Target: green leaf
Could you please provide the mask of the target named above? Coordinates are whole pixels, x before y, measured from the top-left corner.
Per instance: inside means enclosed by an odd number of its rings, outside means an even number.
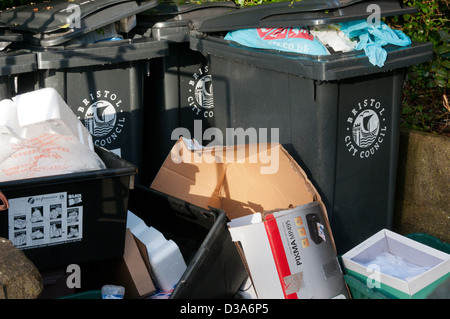
[[[450,37],[449,33],[445,30],[439,30],[439,34],[442,40],[446,42],[450,42]]]
[[[442,55],[446,55],[450,53],[450,44],[446,44],[448,43],[441,45],[437,47],[435,51],[437,53],[435,54]]]
[[[438,85],[440,87],[445,87],[449,84],[448,83],[447,79],[438,78],[437,80],[436,78],[436,85]]]
[[[439,77],[443,78],[447,78],[448,77],[448,73],[447,70],[443,69],[437,69],[436,71],[436,75]]]
[[[405,106],[404,108],[403,106],[402,113],[406,115],[407,114],[409,114],[413,112],[413,109],[411,107],[407,106]]]
[[[445,60],[440,64],[443,66],[448,69],[450,69],[450,62],[449,60]]]

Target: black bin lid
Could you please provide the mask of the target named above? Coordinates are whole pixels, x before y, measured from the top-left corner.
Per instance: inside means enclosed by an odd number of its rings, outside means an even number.
[[[148,1],[112,0],[93,1],[85,0],[56,0],[35,4],[31,4],[4,11],[0,14],[0,27],[22,32],[24,34],[32,34],[35,42],[43,46],[52,46],[64,43],[72,39],[125,18],[136,14],[154,7],[160,3],[156,0]],[[77,12],[80,16],[79,21],[79,25],[75,25],[73,17]],[[71,9],[69,5],[77,5],[76,9]]]
[[[193,19],[203,19],[233,11],[239,8],[234,1],[222,1],[200,0],[202,1],[189,0],[181,2],[170,0],[162,0],[158,5],[148,10],[142,12],[137,15],[138,19],[137,24],[141,27],[151,27],[157,24],[168,22],[174,22],[180,25],[187,25]]]
[[[190,0],[181,2],[170,0],[163,0],[155,7],[142,13],[144,15],[156,15],[160,16],[169,15],[173,16],[187,14],[196,11],[201,15],[207,15],[209,10],[217,7],[224,8],[234,9],[238,8],[234,1],[200,1]]]
[[[370,16],[373,12],[367,9],[369,5],[374,4],[380,6],[380,16],[382,17],[417,13],[417,8],[409,7],[405,6],[402,0],[380,0],[376,1],[370,0],[305,0],[297,1],[293,1],[264,4],[252,7],[243,8],[226,14],[201,21],[194,28],[201,32],[215,32],[254,28],[293,27],[301,27],[317,25],[322,25],[354,20],[365,19]]]
[[[11,32],[11,30],[2,28],[0,26],[0,41],[11,42],[19,42],[23,40],[23,38],[22,34],[18,33]]]

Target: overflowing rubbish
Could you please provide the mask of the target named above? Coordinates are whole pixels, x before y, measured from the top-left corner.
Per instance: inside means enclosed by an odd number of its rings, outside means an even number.
[[[327,49],[329,54],[335,52],[348,52],[354,50],[357,44],[357,42],[351,39],[343,32],[338,24],[332,24],[328,25],[323,25],[315,26],[310,28],[310,33],[316,37]]]
[[[365,54],[369,59],[370,63],[377,66],[382,67],[387,57],[387,53],[383,46],[390,44],[401,46],[407,46],[411,44],[411,39],[399,30],[391,29],[388,25],[381,21],[377,25],[369,23],[365,20],[352,21],[327,25],[314,26],[307,28],[267,28],[247,29],[232,31],[228,32],[224,39],[229,41],[233,41],[252,48],[267,49],[313,55],[327,55],[339,52],[348,52],[354,50],[364,50]]]
[[[104,169],[105,165],[95,152],[91,135],[55,90],[51,88],[47,88],[15,96],[12,100],[7,99],[0,101],[0,181],[4,181],[38,177],[92,170]]]
[[[408,66],[432,59],[432,44],[414,44],[401,30],[394,30],[380,20],[369,24],[367,2],[356,0],[309,0],[238,9],[235,3],[226,4],[189,2],[112,0],[98,1],[58,0],[6,10],[0,18],[0,51],[5,50],[4,69],[19,69],[8,73],[0,101],[0,204],[0,236],[8,237],[42,272],[81,264],[84,291],[87,277],[97,299],[192,299],[205,298],[266,299],[355,298],[351,278],[368,290],[371,285],[391,298],[421,298],[449,275],[450,256],[386,230],[375,232],[391,224],[396,142],[399,132],[396,117],[402,83]],[[385,17],[414,13],[396,0],[379,3]],[[214,142],[205,146],[196,138],[216,136]],[[19,65],[21,55],[31,67]],[[241,139],[241,129],[251,142]],[[75,270],[68,278],[79,278]]]
[[[280,144],[272,143],[268,145],[261,143],[222,147],[214,146],[189,148],[199,143],[186,143],[186,138],[180,138],[173,148],[153,182],[150,188],[203,208],[214,207],[225,211],[230,222],[228,230],[233,241],[240,247],[242,256],[257,296],[264,299],[348,298],[341,270],[339,266],[325,208],[316,190],[302,169]],[[279,166],[269,174],[260,174],[267,166],[266,156],[269,152]]]

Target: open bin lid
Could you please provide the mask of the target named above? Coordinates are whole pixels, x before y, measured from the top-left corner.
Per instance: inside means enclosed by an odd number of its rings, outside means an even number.
[[[4,29],[0,27],[0,41],[3,42],[19,42],[23,40],[23,36],[19,33],[15,33],[11,32],[12,31],[8,29]]]
[[[20,33],[15,33],[8,29],[0,27],[0,76],[8,76],[14,74],[25,73],[34,71],[36,68],[36,60],[35,55],[31,52],[27,50],[18,50],[15,48],[10,51],[9,46],[13,43],[18,43],[22,42],[23,38]]]
[[[23,38],[21,34],[12,32],[8,29],[4,29],[0,27],[0,51],[2,51],[6,48],[12,43],[15,42],[19,42],[23,40]]]
[[[156,18],[160,21],[169,19],[172,20],[186,20],[194,18],[200,18],[205,17],[217,8],[222,12],[228,11],[239,8],[233,1],[193,1],[177,2],[170,0],[166,1],[162,1],[155,7],[139,14],[142,16],[152,19]]]
[[[9,51],[0,53],[0,77],[10,75],[31,72],[35,71],[37,67],[36,58],[34,54],[27,51],[19,50],[17,51]]]
[[[370,4],[375,4],[379,6],[381,17],[409,14],[416,13],[418,8],[404,6],[403,0],[381,0],[376,2],[367,0],[303,0],[299,1],[294,1],[273,3],[244,8],[236,11],[200,21],[194,26],[197,31],[204,32],[215,32],[254,28],[291,27],[300,27],[318,25],[322,25],[354,20],[365,19],[371,15],[372,11],[367,9]]]
[[[258,28],[300,27],[332,24],[336,23],[366,19],[373,13],[368,6],[374,4],[379,6],[380,17],[417,13],[417,8],[404,6],[402,0],[382,0],[374,2],[367,0],[302,0],[300,1],[274,3],[240,9],[230,13],[206,19],[193,26],[190,35],[190,48],[207,54],[258,67],[321,81],[330,81],[370,74],[402,68],[432,60],[432,44],[427,42],[419,43],[413,43],[406,47],[400,47],[393,45],[384,46],[388,56],[382,68],[372,65],[362,50],[358,50],[327,55],[313,55],[290,52],[281,52],[273,50],[261,50],[237,44],[225,40],[220,36],[224,32],[243,29]]]
[[[112,0],[93,1],[75,0],[56,0],[35,4],[25,5],[9,10],[4,11],[0,16],[0,26],[9,28],[12,30],[23,32],[24,36],[24,41],[40,45],[44,47],[48,47],[62,44],[77,37],[156,6],[160,3],[156,0],[148,1]]]
[[[194,1],[189,0],[182,3],[170,0],[162,0],[159,5],[151,9],[138,14],[137,24],[136,28],[141,30],[144,34],[150,30],[153,37],[157,39],[169,39],[173,41],[188,41],[189,26],[192,20],[201,20],[215,16],[221,15],[235,10],[239,8],[234,1],[212,1],[210,0]]]

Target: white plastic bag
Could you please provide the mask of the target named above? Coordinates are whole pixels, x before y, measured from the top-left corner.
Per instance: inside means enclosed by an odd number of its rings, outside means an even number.
[[[346,36],[340,29],[340,25],[332,24],[330,25],[322,25],[311,27],[310,31],[325,47],[329,47],[336,52],[348,52],[354,50],[357,44],[356,41],[353,41]]]
[[[5,181],[101,169],[107,167],[95,152],[90,134],[54,89],[47,88],[16,96],[11,100],[4,100],[0,102],[0,181]]]

